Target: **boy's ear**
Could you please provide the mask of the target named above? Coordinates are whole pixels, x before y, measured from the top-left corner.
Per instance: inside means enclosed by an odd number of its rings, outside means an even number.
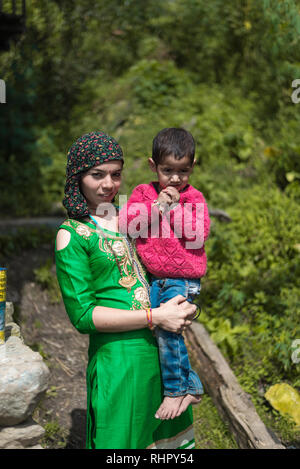
[[[193,168],[197,161],[195,158],[192,165],[192,169]]]
[[[152,172],[156,172],[157,170],[156,165],[153,159],[151,158],[148,159],[149,166]]]

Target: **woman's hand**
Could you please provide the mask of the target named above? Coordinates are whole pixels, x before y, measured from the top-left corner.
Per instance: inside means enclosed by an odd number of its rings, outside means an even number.
[[[168,331],[178,333],[182,333],[183,330],[191,324],[196,312],[197,306],[190,303],[185,300],[187,299],[180,295],[178,295],[165,303],[162,303],[159,308],[152,309],[152,319],[153,325],[158,326]]]

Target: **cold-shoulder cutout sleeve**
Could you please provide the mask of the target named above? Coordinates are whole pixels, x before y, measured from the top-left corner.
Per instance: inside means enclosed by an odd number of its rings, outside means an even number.
[[[60,250],[56,239],[55,254],[56,268],[57,276],[66,310],[71,322],[80,333],[92,333],[97,331],[92,318],[92,314],[96,304],[96,297],[93,288],[93,282],[89,263],[88,246],[87,242],[80,236],[76,232],[73,228],[69,226],[61,225],[60,229],[69,230],[70,236],[69,242]]]
[[[62,228],[58,231],[56,239],[56,250],[59,251],[63,249],[68,245],[70,241],[71,235],[69,231]]]

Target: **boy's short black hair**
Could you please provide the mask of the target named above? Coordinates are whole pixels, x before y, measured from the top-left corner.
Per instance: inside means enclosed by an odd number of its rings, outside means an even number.
[[[175,159],[180,159],[187,155],[188,155],[192,164],[194,160],[195,150],[195,142],[193,137],[191,133],[182,128],[165,128],[159,132],[156,136],[153,141],[152,150],[152,157],[153,161],[157,164],[162,164],[163,158],[170,155],[174,155]]]

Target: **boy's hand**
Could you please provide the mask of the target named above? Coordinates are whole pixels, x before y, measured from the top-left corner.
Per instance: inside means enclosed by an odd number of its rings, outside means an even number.
[[[157,200],[161,206],[161,213],[168,211],[168,206],[178,202],[180,198],[180,195],[176,188],[171,186],[168,186],[162,190],[161,191],[158,196]]]
[[[178,190],[175,187],[171,186],[167,186],[166,188],[161,191],[162,192],[168,194],[171,199],[171,203],[175,203],[179,202],[180,198],[180,194]]]
[[[170,205],[172,203],[172,199],[170,195],[166,192],[165,193],[165,189],[163,189],[159,194],[157,198],[157,201],[161,204],[163,205],[166,204]]]

